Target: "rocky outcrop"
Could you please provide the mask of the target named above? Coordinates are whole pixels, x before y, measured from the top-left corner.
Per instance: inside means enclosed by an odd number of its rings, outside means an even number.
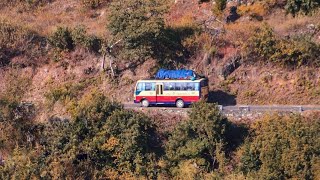
[[[239,67],[241,66],[242,61],[241,61],[242,59],[240,55],[235,55],[237,56],[234,56],[228,59],[226,64],[218,70],[218,76],[222,78],[223,79],[225,79],[227,77]]]

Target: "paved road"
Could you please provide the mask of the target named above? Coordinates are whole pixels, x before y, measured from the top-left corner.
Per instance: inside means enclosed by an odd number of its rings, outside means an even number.
[[[292,112],[313,111],[320,111],[320,105],[238,105],[234,106],[219,106],[219,108],[223,111],[253,111],[258,112],[275,111],[288,112]],[[124,107],[127,109],[131,109],[140,108],[140,104],[126,103],[125,102]],[[165,109],[178,110],[182,110],[182,108],[171,107],[162,107],[156,106],[158,107],[149,107],[147,108],[154,109]],[[189,108],[183,108],[185,110],[191,109]]]

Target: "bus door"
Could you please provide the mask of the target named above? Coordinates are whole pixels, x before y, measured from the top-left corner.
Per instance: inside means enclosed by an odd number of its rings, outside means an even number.
[[[156,84],[156,103],[164,103],[162,102],[163,98],[163,84]]]

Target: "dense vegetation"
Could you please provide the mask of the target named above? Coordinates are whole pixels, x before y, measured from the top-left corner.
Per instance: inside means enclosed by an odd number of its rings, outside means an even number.
[[[85,97],[87,103],[77,106],[77,115],[71,119],[61,119],[54,116],[44,123],[37,123],[33,119],[31,108],[27,111],[26,106],[1,103],[1,120],[0,124],[1,132],[0,147],[3,152],[9,152],[0,168],[0,179],[28,179],[32,178],[59,179],[103,179],[107,178],[114,179],[143,178],[143,179],[174,178],[194,179],[199,178],[229,178],[234,175],[256,179],[290,178],[309,179],[317,179],[319,175],[319,151],[320,147],[319,136],[320,125],[318,117],[306,118],[298,115],[282,116],[268,116],[255,123],[250,127],[239,124],[234,124],[221,115],[215,105],[201,102],[194,105],[187,121],[181,122],[170,134],[161,134],[156,125],[145,115],[136,112],[124,110],[119,104],[110,102],[102,94],[93,94]]]
[[[230,56],[228,50],[232,49],[240,60],[225,63],[262,67],[267,64],[283,70],[286,81],[293,81],[291,85],[305,99],[320,96],[319,81],[316,72],[306,73],[296,79],[289,79],[286,69],[320,68],[320,46],[319,41],[320,23],[313,20],[318,18],[320,5],[319,0],[295,0],[275,1],[267,0],[255,1],[249,4],[241,4],[231,10],[241,20],[227,23],[222,20],[230,9],[227,0],[217,0],[215,4],[210,4],[210,13],[214,15],[213,20],[201,20],[191,14],[170,15],[171,0],[82,0],[71,5],[63,1],[67,8],[53,16],[60,16],[59,23],[51,23],[49,14],[41,23],[55,26],[45,32],[36,26],[2,15],[0,19],[0,74],[5,76],[1,77],[0,92],[0,179],[198,179],[320,179],[320,121],[319,114],[309,117],[297,115],[270,115],[246,124],[232,122],[221,114],[215,104],[201,102],[194,104],[188,118],[169,130],[159,128],[153,118],[145,114],[124,109],[122,105],[101,93],[103,91],[111,97],[122,84],[127,90],[134,80],[131,76],[121,79],[121,70],[114,71],[118,76],[110,78],[107,73],[96,70],[98,61],[107,54],[116,60],[110,66],[132,69],[150,60],[155,60],[155,65],[144,70],[149,72],[160,67],[180,68],[195,63],[194,67],[201,69],[201,59],[205,60],[202,70],[216,75],[212,66],[223,61],[225,56]],[[26,16],[28,23],[34,21],[34,17],[46,11],[45,6],[59,2],[54,0],[1,0],[0,9],[17,11],[17,17]],[[294,19],[279,29],[271,14],[283,10]],[[61,17],[75,11],[86,15],[73,24],[65,23]],[[220,84],[228,92],[228,84],[236,83],[243,84],[243,77],[231,76]],[[267,74],[259,85],[266,91],[273,91],[269,82],[277,75]],[[90,22],[107,18],[103,23],[101,34],[95,33]],[[247,88],[244,95],[257,101],[256,91]],[[29,96],[34,91],[44,102],[24,102],[25,99],[40,100]],[[82,73],[83,69],[75,71],[71,69],[84,63],[89,70]],[[298,22],[308,17],[317,23],[309,24]],[[51,111],[55,108],[66,111],[51,116]],[[43,73],[36,83],[32,80],[37,73]],[[276,84],[285,89],[284,81]],[[198,4],[210,2],[208,0],[199,0]],[[46,117],[45,121],[39,121],[39,116]],[[242,93],[240,89],[230,96]],[[81,8],[74,10],[78,2]]]
[[[39,36],[36,31],[6,20],[1,20],[0,55],[0,66],[8,65],[13,57],[25,54],[33,60],[49,50],[52,60],[59,61],[65,55],[62,51],[71,51],[77,48],[83,48],[102,56],[106,51],[117,59],[117,63],[130,62],[134,64],[140,64],[149,58],[157,60],[158,66],[177,67],[184,64],[193,55],[202,50],[206,54],[212,56],[219,53],[219,49],[227,42],[243,51],[243,58],[263,62],[267,61],[279,65],[293,66],[295,67],[303,65],[320,66],[317,58],[319,54],[319,43],[315,42],[313,38],[319,30],[318,24],[314,25],[313,32],[300,35],[293,34],[285,37],[277,35],[269,24],[257,24],[256,28],[245,29],[248,35],[242,43],[241,37],[237,37],[236,42],[223,36],[219,37],[205,26],[187,15],[178,22],[170,23],[165,19],[170,2],[166,0],[157,1],[151,0],[143,0],[135,1],[125,0],[108,2],[100,0],[83,0],[82,5],[94,8],[107,4],[107,15],[106,30],[110,35],[106,37],[100,37],[87,33],[87,27],[81,24],[74,27],[62,26],[57,26],[53,32],[46,37]],[[237,12],[242,16],[248,16],[259,21],[269,14],[272,8],[284,8],[293,15],[304,14],[311,15],[318,12],[320,3],[316,0],[304,1],[288,1],[284,7],[280,2],[262,1],[256,2],[251,5],[240,5]],[[226,8],[226,1],[220,0],[214,5],[212,10],[219,18]],[[13,4],[28,4],[36,7],[52,1],[15,1],[2,6],[9,6]],[[225,31],[229,34],[235,33],[233,29],[224,28],[221,32]],[[237,7],[231,12],[236,13]],[[47,43],[51,45],[48,50]]]

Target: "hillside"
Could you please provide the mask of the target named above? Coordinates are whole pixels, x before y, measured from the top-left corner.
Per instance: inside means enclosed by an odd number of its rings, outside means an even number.
[[[177,68],[190,68],[210,78],[211,100],[225,105],[236,104],[319,104],[319,69],[316,62],[312,63],[308,62],[288,64],[281,64],[281,54],[277,57],[278,61],[271,61],[258,55],[246,56],[246,40],[254,35],[254,29],[262,27],[267,23],[273,29],[275,37],[282,39],[303,35],[310,35],[315,47],[320,45],[318,11],[309,16],[299,15],[293,17],[275,4],[274,8],[268,7],[269,4],[258,3],[238,6],[238,13],[241,17],[233,23],[229,24],[224,23],[230,7],[236,4],[228,3],[223,13],[218,16],[214,15],[212,9],[212,2],[185,1],[174,1],[165,16],[167,26],[175,30],[178,36],[178,46],[173,46],[172,53],[183,53],[178,59],[181,63],[170,63]],[[10,85],[10,80],[16,76],[29,79],[28,86],[24,87],[25,95],[21,98],[26,101],[31,101],[42,107],[46,102],[45,94],[60,86],[85,81],[89,78],[97,82],[93,85],[89,82],[77,92],[72,93],[82,93],[96,89],[123,102],[132,101],[132,91],[136,80],[146,77],[152,76],[159,66],[155,60],[147,59],[137,65],[129,62],[119,55],[113,65],[117,72],[117,79],[109,78],[108,71],[101,73],[101,63],[102,55],[87,48],[80,44],[70,51],[57,52],[48,40],[57,27],[67,27],[71,29],[81,25],[88,35],[97,37],[108,44],[111,36],[107,28],[110,1],[102,1],[93,9],[86,4],[70,0],[66,1],[41,1],[37,4],[30,5],[22,3],[3,7],[0,15],[3,22],[7,21],[14,26],[22,28],[26,31],[34,33],[33,38],[27,37],[19,42],[13,42],[13,52],[4,51],[7,63],[1,67],[1,92],[5,91]],[[304,48],[317,48],[308,46],[290,50],[284,43],[283,53],[293,53]],[[315,51],[314,57],[318,57],[319,51]],[[110,85],[110,81],[115,81],[114,85]],[[302,57],[309,60],[313,57]]]
[[[222,105],[272,105],[276,104],[295,105],[320,105],[320,0],[271,0],[249,1],[202,0],[1,0],[0,5],[0,179],[320,179],[319,112],[307,112],[302,115],[293,114],[287,115],[271,114],[246,122],[234,122],[222,115],[214,103]],[[153,77],[159,68],[178,69],[191,69],[209,78],[209,103],[201,102],[194,104],[186,117],[175,114],[156,112],[143,113],[125,109],[122,104],[132,102],[136,80]]]

